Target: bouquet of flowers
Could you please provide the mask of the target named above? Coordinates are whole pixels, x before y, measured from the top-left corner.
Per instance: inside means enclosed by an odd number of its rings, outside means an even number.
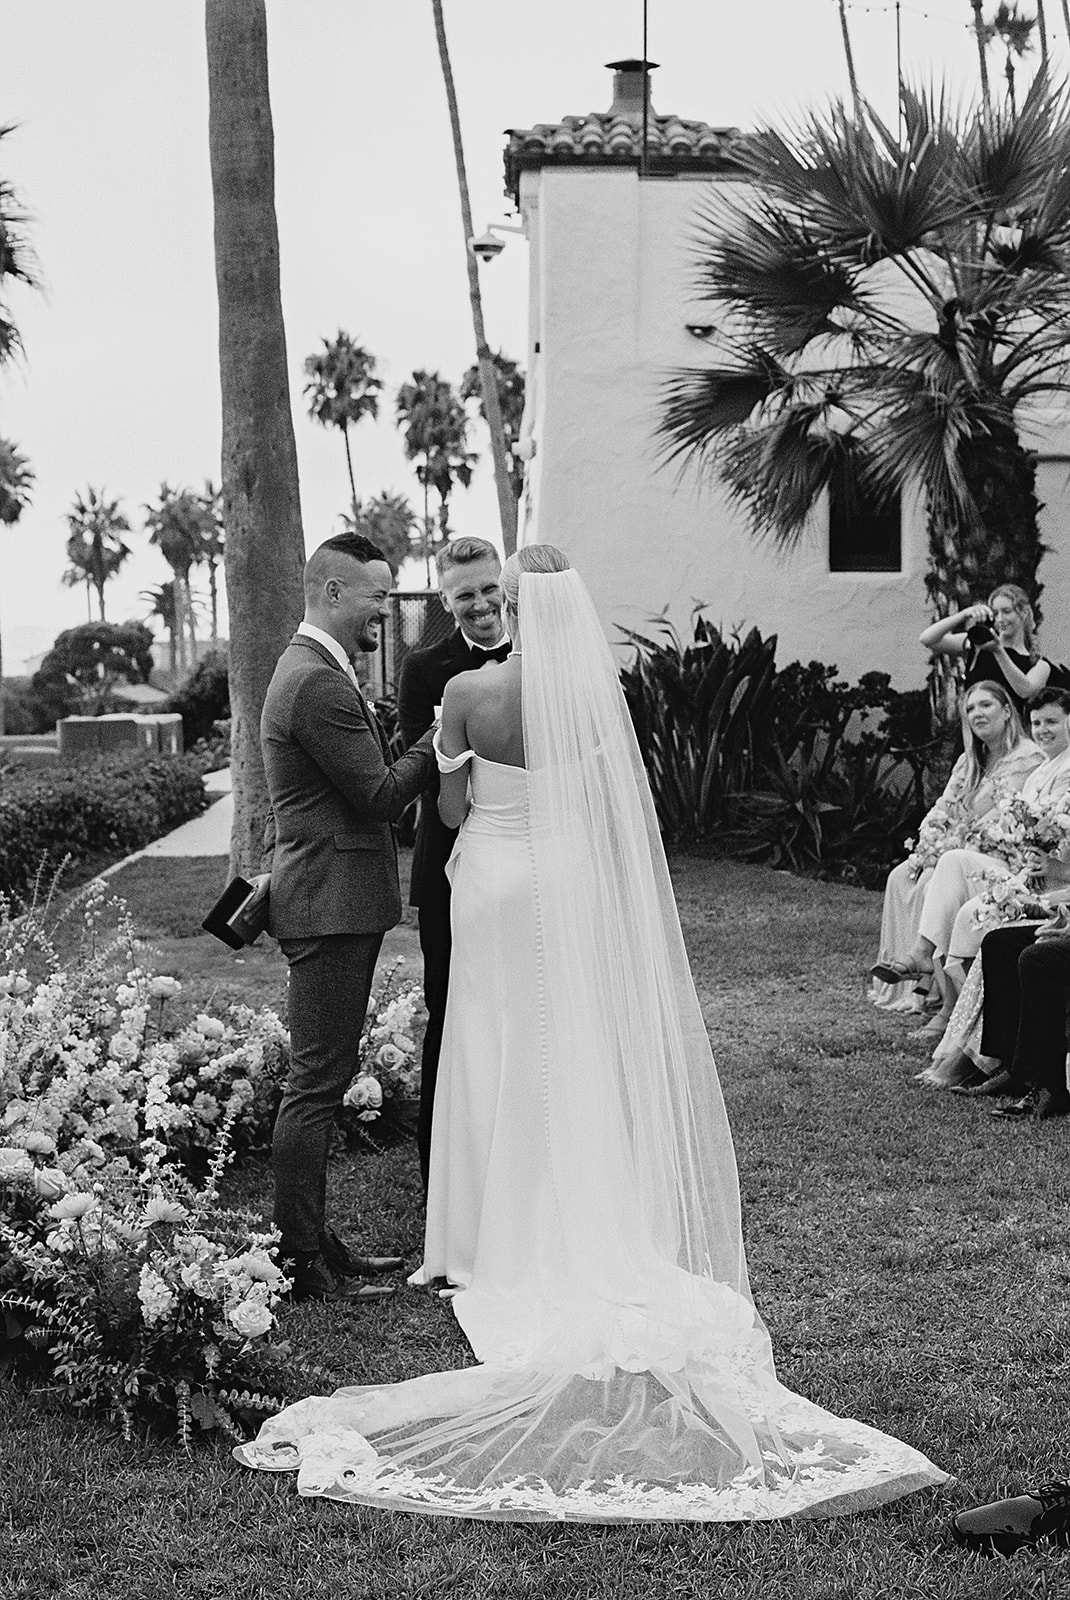
[[[1016,873],[1028,868],[1036,875],[1042,864],[1036,861],[1037,854],[1051,856],[1062,862],[1070,861],[1070,804],[1066,795],[1046,796],[1030,800],[1018,792],[1002,795],[997,804],[997,818],[979,833],[977,847],[985,853],[1001,857]]]
[[[960,809],[952,802],[938,801],[925,816],[920,825],[917,840],[909,839],[905,842],[910,852],[907,857],[908,874],[916,881],[926,869],[933,867],[946,851],[964,846],[968,836],[968,827]]]
[[[1040,899],[1033,883],[1033,876],[1028,868],[1008,876],[999,876],[991,872],[985,874],[986,886],[979,897],[972,918],[975,927],[987,931],[1018,921],[1047,920],[1051,914],[1050,908]]]
[[[136,1421],[171,1417],[187,1450],[195,1424],[242,1438],[234,1414],[271,1412],[286,1403],[276,1377],[287,1346],[272,1343],[277,1305],[290,1286],[275,1259],[276,1237],[249,1214],[224,1210],[218,1203],[218,1182],[228,1158],[232,1116],[224,1121],[205,1185],[198,1190],[160,1156],[167,1100],[165,1088],[155,1096],[140,1171],[113,1169],[102,1178],[84,1164],[69,1174],[40,1165],[40,1150],[0,1146],[0,1295],[13,1360],[42,1362],[74,1408],[106,1413],[131,1437]]]
[[[423,1010],[421,990],[416,983],[403,984],[401,976],[402,959],[398,958],[387,968],[380,986],[372,998],[359,1048],[358,1069],[342,1098],[342,1106],[358,1126],[378,1120],[384,1112],[396,1122],[402,1121],[403,1102],[418,1099],[420,1084],[420,1065],[416,1032]]]

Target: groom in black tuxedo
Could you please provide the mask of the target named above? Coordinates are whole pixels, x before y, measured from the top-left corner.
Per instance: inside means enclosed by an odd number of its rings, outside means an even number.
[[[488,660],[503,661],[512,647],[503,627],[499,555],[491,543],[474,537],[451,540],[438,553],[436,563],[441,601],[457,625],[447,638],[434,646],[409,652],[402,665],[398,691],[398,716],[406,750],[415,744],[433,724],[447,682],[457,674],[481,668]],[[429,1167],[433,1104],[447,995],[451,948],[450,887],[444,871],[457,834],[444,826],[438,815],[438,773],[436,767],[423,790],[411,872],[410,903],[416,906],[424,965],[424,994],[428,1018],[422,1053],[421,1092],[417,1140],[425,1192]]]

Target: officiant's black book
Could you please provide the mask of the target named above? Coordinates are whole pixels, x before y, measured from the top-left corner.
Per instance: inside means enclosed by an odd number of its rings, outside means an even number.
[[[268,895],[264,895],[250,913],[248,908],[256,887],[240,876],[230,881],[203,921],[202,927],[231,948],[237,950],[254,943],[267,926]]]

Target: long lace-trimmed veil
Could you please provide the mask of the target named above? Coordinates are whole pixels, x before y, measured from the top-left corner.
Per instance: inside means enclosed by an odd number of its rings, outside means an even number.
[[[768,1334],[752,1303],[743,1248],[737,1174],[727,1116],[688,961],[646,775],[612,659],[590,596],[575,571],[520,573],[518,595],[526,772],[499,769],[496,781],[518,784],[524,796],[517,835],[534,938],[528,967],[516,973],[537,1020],[521,1064],[525,1085],[538,1084],[536,1124],[523,1129],[525,1171],[536,1172],[526,1235],[476,1253],[472,1278],[452,1304],[481,1365],[299,1402],[268,1422],[241,1458],[253,1466],[299,1468],[299,1491],[395,1508],[511,1520],[745,1520],[834,1513],[874,1505],[945,1477],[917,1451],[860,1423],[836,1417],[786,1390],[775,1377]]]

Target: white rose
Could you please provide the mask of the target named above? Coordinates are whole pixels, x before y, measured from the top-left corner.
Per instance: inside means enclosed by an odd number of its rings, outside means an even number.
[[[51,1155],[56,1152],[56,1142],[49,1134],[36,1130],[31,1130],[22,1136],[23,1147],[26,1151],[36,1154]]]
[[[387,1070],[400,1066],[406,1060],[403,1052],[391,1043],[386,1043],[378,1051],[375,1058],[377,1065]]]
[[[17,998],[28,992],[31,986],[30,982],[23,975],[18,975],[13,978],[12,991]]]
[[[263,1251],[249,1251],[229,1262],[230,1269],[240,1272],[255,1282],[273,1284],[280,1280],[283,1275],[280,1268]]]
[[[162,999],[167,999],[175,997],[181,992],[182,984],[172,976],[160,975],[151,980],[148,992],[153,998]]]
[[[0,1147],[0,1181],[6,1179],[28,1177],[35,1173],[33,1163],[26,1151],[20,1148]]]
[[[273,1323],[274,1319],[267,1307],[256,1301],[244,1300],[227,1310],[227,1319],[235,1330],[245,1338],[254,1338],[266,1333]]]
[[[218,1040],[223,1038],[225,1033],[225,1025],[219,1020],[207,1014],[202,1013],[197,1015],[195,1022],[196,1030],[207,1040]]]
[[[33,1174],[33,1186],[36,1192],[44,1199],[55,1200],[64,1194],[66,1187],[66,1178],[62,1169],[55,1167],[36,1169]]]
[[[354,1109],[377,1108],[382,1105],[383,1092],[378,1080],[369,1074],[361,1074],[353,1082],[343,1097],[343,1104]]]

